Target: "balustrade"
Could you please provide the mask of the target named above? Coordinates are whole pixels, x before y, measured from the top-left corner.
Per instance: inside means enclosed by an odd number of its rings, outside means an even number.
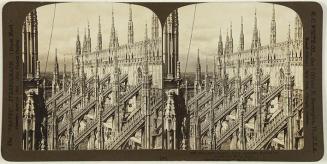
[[[86,124],[86,125],[82,131],[78,132],[78,133],[74,139],[75,140],[74,142],[76,145],[80,143],[85,137],[83,136],[87,136],[89,133],[87,132],[92,131],[92,129],[96,126],[97,122],[97,119],[94,119],[89,121]]]
[[[66,127],[67,123],[67,120],[60,120],[62,121],[58,121],[58,131],[61,132],[65,125]]]
[[[262,141],[267,139],[267,137],[276,134],[271,132],[274,132],[279,131],[287,122],[286,123],[287,116],[283,115],[283,113],[281,110],[272,120],[271,119],[269,123],[264,129],[262,135],[254,137],[253,139],[249,141],[248,146],[247,144],[248,149],[255,149],[256,147],[257,146],[262,143]],[[283,123],[285,124],[282,124]]]
[[[256,137],[249,141],[248,146],[249,149],[255,149],[260,148],[275,135],[286,125],[288,120],[287,121],[288,116],[287,116],[281,111],[279,111],[279,112],[273,119],[269,121],[269,124],[265,127],[262,135]],[[298,103],[297,107],[292,110],[294,111],[302,109],[303,109],[303,102],[299,102],[301,103]],[[292,115],[291,117],[293,117]]]
[[[223,117],[226,115],[227,115],[227,113],[231,112],[232,109],[237,106],[238,102],[239,101],[234,101],[232,104],[227,107],[227,109],[219,108],[218,109],[217,113],[215,115],[215,119],[214,117],[215,123],[215,124]],[[205,133],[208,130],[210,122],[206,123],[208,124],[201,124],[201,133]]]
[[[111,142],[109,141],[105,144],[109,146],[107,146],[107,150],[108,149],[118,148],[115,146],[118,146],[127,139],[138,129],[140,125],[144,123],[145,119],[145,115],[142,111],[141,108],[138,108],[136,112],[127,119],[127,122],[123,125],[122,130],[121,132],[116,134],[111,141]],[[150,108],[151,110],[153,114],[157,107],[161,106],[162,97],[161,99],[161,97],[157,99],[156,104],[155,102],[153,106],[152,104]]]
[[[196,100],[200,101],[198,103],[198,105],[201,110],[201,106],[205,104],[206,103],[211,100],[211,93],[206,94],[204,93],[208,93],[203,90],[197,95],[191,99],[188,103],[189,108],[193,111],[195,110],[195,106],[194,101]],[[252,79],[252,75],[247,76],[242,82],[242,84],[244,84],[248,82],[248,81]],[[253,93],[253,87],[249,89],[246,95],[249,95]],[[230,88],[227,94],[235,92],[235,88]],[[263,82],[266,82],[268,78],[269,80],[269,75],[268,75],[264,78]],[[221,98],[219,95],[216,99],[220,100],[224,95],[221,95]],[[233,78],[228,82],[231,83],[236,79],[235,78]],[[216,97],[215,95],[214,97]],[[203,96],[204,95],[206,96]]]
[[[271,100],[273,98],[279,93],[283,90],[283,85],[281,85],[277,87],[271,87],[273,88],[269,90],[267,94],[262,96],[262,101],[265,102]]]
[[[129,97],[134,95],[134,93],[141,89],[142,85],[143,84],[138,84],[137,86],[129,88],[122,97],[121,100],[123,102],[125,102]]]
[[[140,110],[138,110],[135,114],[131,116],[131,119],[127,120],[127,122],[123,127],[124,130],[124,127],[129,126],[133,126],[131,122],[135,122],[136,118],[139,117],[141,118],[139,114],[138,113],[142,111]],[[109,109],[108,110],[104,110],[104,112],[102,116],[103,117],[105,117],[102,119],[106,119],[114,110],[112,109],[116,109],[113,107],[115,106],[107,105],[106,104],[105,109]],[[84,131],[80,133],[82,137],[87,136],[88,135],[84,133],[88,133],[95,129],[97,127],[90,127],[86,132],[84,129]],[[93,103],[95,104],[96,103],[94,100],[94,102],[90,102],[92,103],[88,105],[89,107],[92,106],[93,106]],[[126,94],[130,95],[134,95],[129,92]],[[99,121],[98,120],[98,118],[97,118],[95,122]],[[136,90],[134,89],[138,87],[136,87],[133,89],[131,90]],[[83,110],[83,111],[87,111],[88,110]],[[88,109],[88,106],[87,108],[85,109]],[[80,138],[81,138],[81,137],[77,137]],[[84,112],[80,112],[82,113]],[[80,113],[79,115],[81,115]],[[78,139],[80,140],[82,139]],[[83,133],[83,136],[82,135]]]
[[[129,137],[129,133],[133,133],[139,126],[140,125],[144,123],[144,114],[141,109],[138,109],[138,111],[129,117],[129,118],[125,124],[123,125],[121,133],[115,135],[113,139],[110,143],[120,142]],[[91,131],[95,129],[99,118],[97,117],[94,119],[92,119],[88,121],[84,129],[76,134],[75,141],[76,146],[86,137],[84,136],[88,136]],[[91,97],[87,104],[84,108],[78,109],[73,110],[73,117],[74,115],[73,121],[75,121],[86,112],[89,111],[90,108],[96,104],[95,98]],[[154,99],[150,99],[150,103],[151,109],[152,110],[156,109],[157,107],[161,106],[161,92],[163,90],[157,89],[151,89],[152,97],[160,97],[158,100],[158,98]],[[139,85],[129,88],[120,100],[120,101],[124,101],[124,100],[129,98],[129,96],[133,96],[135,92],[139,90],[142,86],[140,83]],[[105,119],[111,115],[115,108],[111,105],[105,105],[104,110],[102,114],[103,119]],[[67,126],[68,123],[67,123],[60,125],[59,130],[59,131],[63,131]],[[112,86],[110,86],[110,87],[104,92],[108,94],[110,90],[111,92]],[[124,75],[121,79],[121,81],[127,79],[127,75]],[[82,96],[79,96],[75,99],[78,100],[82,98]],[[65,109],[69,108],[69,106],[64,108]]]

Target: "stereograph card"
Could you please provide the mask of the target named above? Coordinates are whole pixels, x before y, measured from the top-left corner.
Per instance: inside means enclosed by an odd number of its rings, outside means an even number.
[[[240,160],[263,161],[317,161],[323,157],[322,88],[322,9],[317,2],[203,2],[193,3],[165,2],[9,2],[4,6],[2,15],[3,43],[3,91],[1,152],[4,159],[10,161],[60,161],[139,160]]]

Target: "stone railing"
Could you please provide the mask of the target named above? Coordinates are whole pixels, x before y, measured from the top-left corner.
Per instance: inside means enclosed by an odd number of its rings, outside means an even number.
[[[258,136],[251,140],[250,141],[247,146],[249,150],[260,149],[279,132],[284,127],[285,127],[288,122],[288,120],[289,116],[287,116],[282,112],[284,111],[279,111],[279,113],[271,120],[270,120],[269,124],[265,127],[262,135]],[[299,102],[301,103],[298,103],[296,108],[293,109],[293,111],[303,109],[303,102]],[[293,117],[292,115],[291,117]]]
[[[231,123],[229,124],[227,129],[223,132],[221,132],[220,136],[217,136],[216,145],[219,146],[234,132],[235,132],[236,128],[237,130],[239,125],[239,120],[234,120],[236,121],[231,121]],[[255,113],[256,110],[257,112],[257,108],[252,106],[248,106],[247,109],[247,111],[245,113],[245,119],[243,120],[249,120],[251,116]]]
[[[214,117],[215,123],[214,121],[215,125],[219,120],[230,112],[231,112],[233,108],[237,106],[238,102],[239,101],[234,101],[234,102],[229,104],[229,105],[226,109],[220,108],[217,110],[219,111],[214,111],[218,113],[215,113],[215,119]],[[208,123],[202,124],[201,125],[201,134],[205,133],[208,129],[210,124],[210,121],[206,122]]]
[[[73,117],[73,122],[74,122],[86,112],[94,105],[95,105],[95,100],[93,99],[91,99],[90,103],[87,104],[86,107],[85,107],[81,109],[76,109],[72,111]],[[61,133],[67,128],[68,122],[67,122],[60,127],[58,127],[58,131],[59,135]],[[65,111],[67,111],[66,109]]]
[[[122,130],[120,133],[116,133],[116,134],[112,140],[111,140],[104,144],[107,145],[107,149],[111,150],[112,149],[118,149],[122,142],[126,141],[143,123],[144,125],[145,118],[145,114],[140,107],[132,116],[129,116],[129,118],[122,128]],[[153,114],[155,110],[162,105],[162,98],[160,98],[154,103],[155,102],[150,102],[150,104],[154,104],[150,107]]]
[[[138,86],[131,87],[127,89],[124,95],[123,94],[120,100],[121,102],[125,102],[129,97],[134,95],[134,93],[140,90],[142,86],[141,82],[140,84],[136,85]]]
[[[75,146],[79,146],[78,145],[89,133],[90,132],[95,128],[97,123],[98,123],[98,119],[92,119],[94,120],[90,120],[89,123],[88,121],[84,129],[75,136],[77,137],[74,137],[74,142]]]
[[[278,116],[274,117],[264,129],[262,133],[263,134],[256,137],[255,136],[252,140],[251,139],[247,145],[247,147],[249,150],[256,149],[256,147],[260,145],[264,140],[267,140],[268,136],[271,136],[275,134],[280,131],[282,127],[286,125],[287,121],[287,116],[283,115],[283,112],[281,111],[276,115]]]

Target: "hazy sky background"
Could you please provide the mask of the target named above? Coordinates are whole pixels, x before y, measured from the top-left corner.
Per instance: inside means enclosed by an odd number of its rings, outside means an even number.
[[[227,28],[230,29],[230,23],[232,22],[234,53],[238,49],[241,24],[241,16],[243,16],[243,25],[245,49],[249,48],[252,41],[254,22],[254,13],[256,8],[257,12],[258,29],[260,32],[262,46],[269,44],[270,32],[270,27],[272,15],[272,9],[273,5],[268,3],[242,3],[238,2],[236,3],[205,3],[197,5],[192,41],[190,51],[187,72],[194,72],[196,63],[197,51],[198,47],[200,50],[200,55],[202,70],[203,72],[205,68],[206,58],[207,58],[209,69],[210,72],[213,68],[213,56],[217,54],[217,47],[219,36],[219,31],[221,28],[223,44],[225,46]],[[179,9],[179,43],[180,49],[179,49],[181,65],[181,71],[184,72],[188,47],[190,38],[194,9],[194,5],[186,6]],[[293,37],[294,22],[296,14],[293,10],[283,6],[275,5],[277,33],[277,42],[285,41],[287,37],[288,27],[289,23],[291,26],[291,37]],[[230,34],[229,29],[228,32]]]
[[[198,47],[200,50],[201,64],[204,72],[206,60],[207,60],[210,72],[213,66],[213,56],[216,55],[219,32],[220,28],[222,32],[222,37],[225,47],[226,32],[230,27],[230,23],[232,23],[234,46],[234,53],[238,49],[239,41],[241,16],[243,16],[245,43],[245,49],[249,49],[251,42],[254,23],[254,11],[257,10],[258,28],[260,32],[261,40],[262,45],[268,45],[270,36],[270,24],[272,16],[272,4],[266,3],[245,3],[206,3],[198,4],[195,19],[195,24],[193,34],[187,71],[193,72],[195,68],[197,52]],[[67,67],[67,71],[70,71],[71,55],[75,53],[75,46],[77,31],[79,27],[81,42],[83,42],[84,30],[87,26],[88,19],[89,21],[91,30],[92,48],[94,50],[97,42],[98,24],[98,17],[101,16],[101,24],[103,43],[103,48],[107,48],[109,43],[110,36],[112,3],[58,3],[56,9],[56,15],[48,64],[47,71],[53,71],[54,56],[55,48],[58,48],[58,61],[63,63],[65,57]],[[41,63],[41,72],[44,72],[49,43],[54,5],[47,5],[37,9],[38,13],[39,33],[39,59]],[[193,18],[194,4],[179,8],[179,49],[181,65],[181,71],[184,72],[189,41],[191,33],[191,27]],[[287,37],[288,25],[291,24],[291,37],[293,37],[294,26],[294,22],[296,14],[293,10],[283,6],[275,5],[277,30],[277,42],[285,41]],[[148,34],[150,37],[152,11],[141,6],[132,5],[135,41],[139,41],[144,39],[145,23],[148,23]],[[127,33],[129,4],[114,3],[115,26],[118,33],[119,44],[127,44]],[[60,64],[60,71],[64,70],[62,64]]]
[[[71,67],[71,55],[75,53],[75,46],[77,35],[77,28],[79,28],[81,43],[83,43],[84,33],[84,29],[87,28],[88,19],[90,24],[92,44],[92,50],[95,50],[97,42],[98,26],[98,17],[101,16],[102,43],[104,49],[108,48],[111,28],[112,10],[112,4],[114,4],[115,27],[118,34],[118,39],[120,44],[127,44],[127,34],[129,14],[129,5],[121,3],[59,3],[56,7],[56,13],[54,27],[52,37],[50,53],[48,63],[47,71],[53,71],[55,47],[57,48],[60,71],[62,71],[64,58],[67,66],[67,71],[70,71]],[[37,9],[38,14],[39,40],[39,58],[41,66],[41,72],[44,72],[50,37],[52,20],[53,17],[54,5],[46,5]],[[132,5],[134,32],[134,41],[144,40],[145,28],[146,22],[148,26],[148,35],[151,36],[151,25],[152,11],[141,6]]]

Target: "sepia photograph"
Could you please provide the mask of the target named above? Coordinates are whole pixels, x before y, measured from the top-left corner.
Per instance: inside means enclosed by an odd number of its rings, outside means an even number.
[[[303,106],[303,28],[301,19],[295,11],[285,6],[269,3],[203,3],[188,5],[172,10],[162,25],[156,13],[146,7],[125,3],[84,3],[60,3],[47,5],[36,8],[27,15],[23,24],[22,37],[23,82],[22,137],[22,149],[26,151],[40,150],[44,151],[59,150],[138,150],[142,149],[179,150],[299,150],[304,148]]]
[[[151,127],[161,124],[161,120],[156,118],[162,106],[162,76],[161,27],[157,16],[150,10],[141,6],[119,3],[60,3],[40,7],[32,11],[26,18],[23,30],[24,96],[23,123],[23,140],[22,144],[23,150],[104,150],[127,149],[149,149],[155,147],[150,143],[150,139],[154,138]]]
[[[292,9],[283,6],[266,3],[202,3],[178,8],[178,39],[177,54],[173,64],[168,63],[169,70],[177,70],[174,82],[166,82],[164,88],[175,86],[169,93],[175,98],[167,100],[167,106],[170,101],[174,102],[171,108],[176,111],[176,128],[180,130],[178,134],[176,148],[184,150],[302,150],[304,145],[303,114],[303,48],[302,25],[300,18]],[[163,54],[169,57],[171,54]],[[163,78],[169,79],[169,75]]]

